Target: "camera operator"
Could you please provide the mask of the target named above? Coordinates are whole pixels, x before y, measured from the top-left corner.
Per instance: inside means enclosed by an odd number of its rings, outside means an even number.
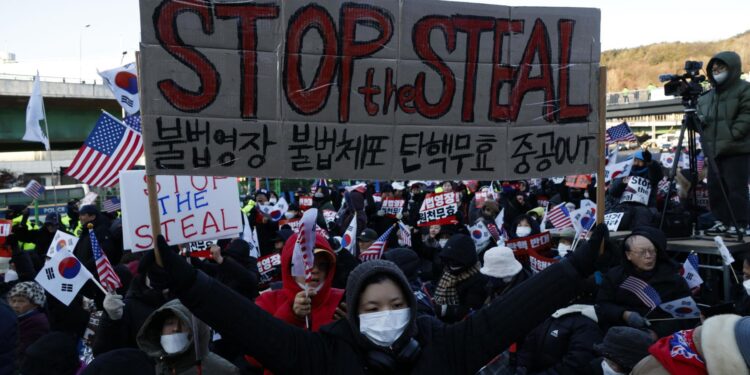
[[[711,210],[718,220],[709,231],[715,233],[725,233],[736,234],[737,229],[744,232],[748,224],[748,214],[750,207],[748,200],[748,182],[750,163],[750,83],[740,79],[741,71],[741,58],[736,52],[726,51],[716,54],[707,64],[707,75],[713,89],[699,99],[698,112],[704,123],[704,130],[700,140],[708,157],[713,158],[719,171],[709,171],[708,178],[709,197]],[[739,228],[729,227],[731,223],[730,202]],[[723,177],[724,187],[729,200],[724,199],[721,192],[719,176]]]

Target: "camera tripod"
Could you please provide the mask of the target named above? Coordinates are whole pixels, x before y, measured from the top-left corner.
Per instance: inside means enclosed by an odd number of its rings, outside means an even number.
[[[696,134],[703,135],[702,123],[697,114],[697,104],[699,95],[683,96],[682,103],[684,107],[682,123],[677,147],[675,153],[675,158],[668,177],[669,185],[662,212],[659,228],[663,228],[671,194],[675,187],[675,179],[681,156],[686,133],[687,133],[689,166],[689,173],[690,189],[688,193],[688,202],[687,206],[690,213],[690,222],[695,225],[698,220],[698,211],[696,195],[696,188],[698,180],[696,143]],[[719,172],[716,162],[709,148],[710,144],[701,144],[705,159],[708,163],[709,170],[717,179],[721,194],[729,212],[732,224],[736,230],[737,241],[743,242],[743,228],[739,228],[737,220],[727,195],[724,181]],[[692,236],[698,235],[695,228]]]

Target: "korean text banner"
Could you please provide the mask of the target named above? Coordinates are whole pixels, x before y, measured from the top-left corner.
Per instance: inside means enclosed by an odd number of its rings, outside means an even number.
[[[435,179],[511,179],[591,173],[595,168],[597,156],[600,10],[591,8],[515,7],[430,0],[377,0],[344,2],[333,0],[296,0],[253,2],[193,0],[141,0],[141,105],[148,174],[167,175],[279,176],[305,178]]]
[[[242,226],[238,187],[235,178],[198,176],[156,176],[157,203],[160,215],[161,231],[167,241],[171,245],[228,237],[240,233]],[[125,171],[120,173],[120,180],[124,249],[129,249],[134,252],[147,250],[153,248],[154,241],[151,230],[145,172],[146,171]]]

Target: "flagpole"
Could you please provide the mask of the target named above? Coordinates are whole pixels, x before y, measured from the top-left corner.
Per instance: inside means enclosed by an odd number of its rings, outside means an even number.
[[[52,158],[51,147],[50,134],[48,129],[48,125],[45,106],[44,107],[43,95],[42,97],[41,104],[44,117],[45,130],[47,138],[47,142],[46,146],[50,165],[51,180],[53,189],[54,201],[57,206],[58,200],[55,182],[53,177],[55,176]],[[41,97],[41,80],[37,71],[37,79],[39,79],[40,95]],[[58,183],[59,186],[59,180]]]
[[[596,223],[604,223],[605,205],[605,161],[602,160],[606,147],[605,143],[606,127],[606,97],[607,75],[607,67],[602,65],[599,69],[599,136],[598,149],[597,184],[596,196],[597,200],[596,215]],[[601,256],[604,252],[606,241],[601,241],[598,251]]]

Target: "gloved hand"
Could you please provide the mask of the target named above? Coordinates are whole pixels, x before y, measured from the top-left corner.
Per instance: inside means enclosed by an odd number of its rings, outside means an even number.
[[[117,294],[111,293],[106,293],[103,303],[103,307],[111,320],[120,320],[122,317],[125,304],[122,296]]]
[[[608,239],[609,235],[608,227],[603,223],[599,223],[593,230],[590,240],[582,245],[577,247],[570,257],[570,261],[584,278],[587,277],[593,273],[595,269],[596,260],[605,254],[600,255],[600,246]],[[606,254],[607,249],[605,247],[604,251]]]
[[[636,312],[631,311],[627,311],[624,313],[626,322],[630,327],[637,328],[643,328],[650,325],[647,319],[646,319]]]
[[[141,260],[141,265],[149,278],[154,289],[169,289],[176,293],[187,289],[192,286],[196,278],[197,271],[180,256],[178,254],[179,250],[177,246],[169,246],[163,236],[159,235],[156,243],[161,255],[163,263],[163,268],[157,265],[153,251],[148,252]]]
[[[378,210],[376,214],[381,217],[385,215],[385,211],[381,209],[379,210]]]

